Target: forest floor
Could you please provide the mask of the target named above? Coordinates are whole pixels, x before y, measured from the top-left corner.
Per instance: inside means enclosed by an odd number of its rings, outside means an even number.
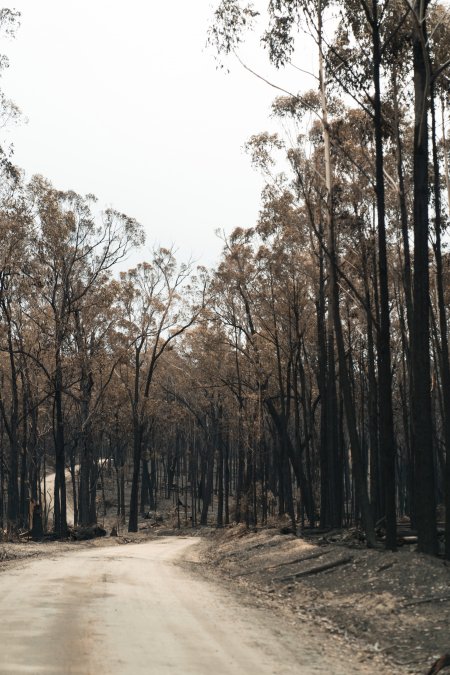
[[[314,624],[348,643],[352,650],[358,652],[361,660],[373,664],[373,673],[384,672],[380,665],[382,661],[393,664],[393,672],[424,673],[439,656],[450,650],[450,567],[442,560],[419,554],[410,546],[403,547],[397,553],[366,549],[351,532],[301,538],[280,534],[280,528],[267,528],[251,534],[241,525],[210,533],[204,541],[202,560],[204,568],[214,578],[221,578],[224,583],[251,599],[256,605],[274,609],[289,622]]]

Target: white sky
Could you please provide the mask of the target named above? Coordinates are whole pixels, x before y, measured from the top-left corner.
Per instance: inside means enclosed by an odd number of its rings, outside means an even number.
[[[10,70],[2,76],[4,93],[19,106],[29,121],[8,132],[15,147],[15,161],[30,176],[39,172],[52,181],[55,187],[96,194],[102,207],[111,206],[139,220],[145,227],[148,245],[174,245],[181,260],[192,255],[203,264],[212,265],[222,248],[214,230],[252,226],[257,218],[262,180],[254,171],[241,147],[251,135],[275,127],[268,118],[271,101],[277,93],[230,60],[230,74],[217,70],[212,49],[205,47],[207,28],[218,0],[173,0],[159,3],[155,0],[18,0],[8,5],[22,12],[21,26],[14,41],[4,41],[0,50],[9,54]],[[314,85],[295,71],[281,76],[271,73],[259,44],[255,40],[245,55],[248,64],[296,91]],[[311,53],[305,48],[303,67],[310,68]]]

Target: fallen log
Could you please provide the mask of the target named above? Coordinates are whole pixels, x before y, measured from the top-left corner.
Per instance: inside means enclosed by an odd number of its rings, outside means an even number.
[[[404,609],[413,606],[435,602],[441,602],[450,601],[450,595],[446,595],[442,596],[431,596],[423,598],[420,598],[404,603],[401,608]]]
[[[270,566],[264,569],[269,570],[271,569],[288,565],[300,563],[314,559],[330,554],[333,551],[329,550],[330,551],[319,551],[307,556],[300,557],[289,561],[276,564]]]
[[[281,582],[285,581],[289,581],[293,579],[309,576],[321,573],[343,565],[351,563],[354,559],[353,556],[348,556],[335,561],[311,568],[307,570],[303,570],[293,574],[286,576],[278,578],[274,578],[274,581],[278,581]]]
[[[258,570],[252,570],[232,575],[233,578],[251,575],[251,574],[263,572],[271,570],[280,567],[287,566],[293,564],[297,564],[314,559],[318,558],[331,553],[333,551],[320,551],[312,554],[308,556],[305,556],[284,562],[273,564],[267,567],[256,569]]]
[[[88,540],[100,537],[106,536],[106,530],[98,525],[87,527],[78,527],[69,529],[69,534],[70,538],[77,541],[81,541]]]

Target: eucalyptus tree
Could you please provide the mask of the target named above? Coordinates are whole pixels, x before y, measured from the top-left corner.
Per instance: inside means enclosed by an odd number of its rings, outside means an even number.
[[[20,18],[21,14],[17,10],[4,7],[0,9],[0,36],[2,39],[14,37],[20,25]],[[8,144],[4,136],[0,142],[0,171],[6,176],[16,181],[19,181],[19,172],[13,161],[13,146]],[[14,102],[9,99],[3,90],[0,90],[0,128],[2,129],[19,120],[21,116],[20,110]],[[10,64],[8,56],[4,53],[0,53],[0,73],[9,67]]]
[[[427,23],[429,3],[415,0],[414,4],[408,3],[413,16],[412,47],[414,82],[414,138],[413,161],[414,197],[413,219],[414,229],[414,267],[413,300],[414,305],[412,331],[412,374],[413,378],[412,399],[413,443],[415,466],[416,516],[420,549],[428,553],[437,553],[435,482],[433,455],[432,428],[430,358],[430,339],[429,316],[430,311],[429,260],[428,244],[429,240],[429,211],[428,207],[429,191],[429,166],[428,125],[430,73],[428,46]]]
[[[373,90],[368,98],[372,108],[371,112],[375,142],[375,184],[378,239],[378,250],[380,297],[380,319],[378,335],[378,353],[379,399],[378,404],[380,424],[380,444],[383,461],[383,475],[385,500],[386,537],[386,546],[394,550],[396,547],[396,523],[395,478],[396,452],[394,432],[392,401],[392,379],[390,333],[390,310],[386,232],[385,181],[383,134],[382,94],[381,88],[384,44],[383,37],[387,42],[393,34],[384,35],[383,17],[389,3],[380,3],[376,0],[369,2],[365,0],[355,1],[368,26],[368,32],[371,37],[371,63]],[[361,30],[358,25],[359,16],[354,7],[345,3],[345,18],[350,19],[356,39],[360,37]],[[392,30],[397,31],[403,19]]]
[[[363,85],[364,72],[372,71],[374,93],[367,91],[362,105],[369,101],[373,108],[374,131],[377,142],[377,181],[378,216],[380,222],[382,196],[380,191],[386,172],[382,172],[383,145],[388,127],[394,125],[397,158],[398,190],[400,204],[405,264],[405,292],[408,323],[411,339],[411,421],[413,429],[416,515],[421,549],[428,552],[436,552],[434,485],[430,387],[429,324],[430,295],[429,290],[429,260],[428,171],[429,153],[428,144],[429,132],[428,111],[431,110],[432,119],[431,138],[435,137],[433,125],[433,103],[436,86],[449,64],[448,41],[442,37],[445,11],[438,3],[403,0],[395,2],[382,2],[358,0],[341,6],[345,18],[340,39],[333,48],[331,62],[339,72],[336,78],[342,88],[356,97],[365,91]],[[414,101],[412,164],[414,204],[412,219],[414,227],[414,275],[412,297],[409,259],[408,222],[402,161],[402,144],[399,131],[398,79],[400,75],[407,91],[411,69],[413,73],[413,89],[411,93]],[[390,120],[383,114],[380,93],[382,80],[392,82],[394,113]],[[381,314],[380,331],[380,353],[382,357],[383,319],[383,244],[379,242]],[[446,332],[442,321],[441,334],[445,342]],[[435,188],[435,202],[439,202],[439,195]],[[383,410],[383,402],[380,397],[380,417]],[[384,371],[380,366],[380,386]],[[349,28],[353,35],[353,41],[348,38]],[[368,53],[368,44],[372,44],[372,54]],[[448,345],[441,352],[447,356]],[[437,168],[435,152],[434,174]],[[445,364],[442,360],[442,369],[444,374]]]
[[[234,390],[238,400],[239,409],[237,434],[238,448],[238,477],[236,515],[241,518],[241,499],[246,503],[246,518],[248,522],[251,511],[249,507],[253,500],[251,496],[256,482],[254,435],[250,433],[250,437],[246,443],[247,418],[258,412],[253,403],[261,401],[273,420],[279,450],[275,452],[278,456],[274,466],[278,478],[277,482],[281,510],[289,514],[294,530],[296,526],[292,492],[291,467],[298,472],[300,466],[297,453],[289,436],[287,426],[289,413],[283,405],[285,394],[283,386],[281,411],[271,398],[279,399],[280,391],[277,385],[272,390],[274,360],[273,349],[265,320],[268,318],[263,299],[264,291],[270,295],[269,287],[261,288],[264,283],[253,241],[254,231],[237,229],[225,243],[224,254],[217,271],[213,286],[214,292],[214,311],[229,336],[230,347],[235,350],[235,363]],[[284,365],[279,351],[278,367],[274,368],[278,375],[278,386],[284,381]],[[251,520],[255,521],[255,508]]]
[[[431,401],[430,330],[429,318],[430,312],[429,240],[430,231],[429,222],[429,116],[432,97],[438,80],[450,65],[450,52],[444,55],[437,50],[438,57],[434,63],[431,54],[431,36],[429,32],[433,4],[428,0],[404,0],[411,15],[412,28],[411,35],[411,53],[413,69],[414,105],[413,168],[414,201],[413,210],[414,238],[414,273],[413,296],[414,307],[412,331],[412,373],[413,377],[412,400],[413,439],[415,469],[416,513],[420,550],[429,553],[437,553],[436,514],[436,501]],[[439,196],[435,190],[435,207],[440,218]],[[446,554],[450,555],[448,536]],[[446,341],[446,329],[441,336]],[[434,29],[439,30],[439,21]],[[447,449],[447,463],[450,456]],[[447,482],[447,495],[450,488]],[[436,158],[434,164],[436,173]]]
[[[247,379],[245,389],[238,387],[240,398],[246,399],[251,392],[243,393],[251,386],[273,426],[275,443],[274,450],[280,496],[295,526],[291,489],[291,467],[301,492],[302,502],[311,524],[316,517],[311,481],[307,477],[306,458],[309,454],[309,436],[307,430],[310,420],[310,411],[303,409],[303,435],[300,422],[301,408],[300,398],[309,398],[305,377],[302,351],[306,317],[305,296],[309,291],[306,259],[297,247],[302,236],[295,231],[298,224],[296,211],[289,206],[289,199],[286,195],[277,202],[269,202],[256,231],[235,231],[227,242],[223,259],[217,273],[216,313],[230,332],[230,345],[235,344],[236,353],[245,359],[252,372],[252,380]],[[243,368],[236,356],[238,379]]]
[[[66,447],[64,413],[64,399],[71,382],[67,375],[74,375],[64,367],[68,344],[73,333],[75,316],[89,300],[94,288],[101,286],[114,264],[125,256],[131,246],[142,243],[142,233],[139,225],[135,220],[108,208],[100,217],[95,212],[95,199],[90,195],[83,197],[73,192],[64,192],[54,189],[50,183],[39,176],[33,178],[28,188],[30,210],[34,223],[34,233],[31,244],[32,257],[26,271],[35,293],[35,303],[30,304],[30,316],[38,327],[52,357],[48,364],[38,361],[46,376],[54,403],[55,473],[54,502],[55,532],[65,535],[67,523],[65,471],[66,467]]]
[[[361,457],[361,451],[351,399],[351,389],[345,354],[345,348],[340,314],[339,289],[337,278],[338,261],[336,257],[333,188],[333,169],[331,159],[331,140],[328,119],[328,101],[325,62],[324,12],[332,5],[325,0],[299,0],[295,2],[269,2],[267,7],[268,19],[268,27],[263,37],[263,42],[268,49],[271,61],[279,68],[290,62],[295,49],[296,37],[301,21],[305,19],[313,27],[315,39],[318,45],[319,76],[319,117],[324,145],[323,162],[326,189],[324,209],[327,224],[326,228],[329,287],[329,309],[332,320],[339,362],[339,370],[351,447],[353,468],[364,527],[369,545],[375,544],[373,521]],[[211,40],[219,50],[229,53],[236,50],[243,38],[243,33],[246,28],[258,15],[251,6],[242,7],[236,0],[223,0],[216,11],[216,21],[210,33]]]
[[[80,450],[80,476],[78,514],[80,524],[84,526],[97,522],[96,505],[96,488],[99,472],[99,459],[94,450],[94,436],[95,428],[100,426],[103,402],[112,382],[115,370],[127,347],[117,339],[120,319],[117,312],[117,302],[118,284],[106,276],[88,291],[83,301],[74,306],[72,328],[72,339],[74,355],[73,362],[74,380],[78,373],[78,384],[68,392],[76,402],[78,411],[77,430],[74,441]]]
[[[16,529],[25,509],[19,509],[19,460],[22,456],[22,467],[24,467],[25,458],[20,438],[20,426],[23,415],[21,403],[21,387],[20,382],[24,366],[23,359],[18,353],[18,346],[21,339],[21,327],[23,323],[23,299],[27,294],[26,283],[21,273],[24,262],[29,254],[30,220],[27,216],[21,189],[15,182],[7,179],[3,184],[0,217],[0,228],[2,243],[0,262],[0,314],[2,321],[2,332],[1,349],[8,355],[7,367],[2,368],[2,379],[9,380],[9,393],[0,391],[0,411],[9,442],[8,477],[8,505],[7,520],[9,529]],[[20,493],[24,494],[23,480]]]
[[[133,471],[128,530],[137,532],[138,522],[138,499],[143,437],[145,426],[149,420],[148,408],[150,391],[157,366],[164,353],[172,344],[174,340],[194,324],[203,308],[205,298],[206,280],[203,274],[196,287],[189,285],[188,280],[193,270],[193,263],[177,264],[172,250],[161,248],[154,251],[151,262],[139,264],[136,268],[121,274],[122,289],[120,294],[119,305],[123,314],[123,330],[125,339],[130,346],[129,362],[123,372],[123,377],[127,390],[132,412],[133,426]]]
[[[237,443],[240,455],[240,443],[245,444],[238,409],[239,403],[236,396],[236,376],[234,367],[235,355],[229,345],[227,331],[214,317],[211,311],[206,310],[195,326],[184,334],[178,344],[178,348],[167,355],[159,382],[166,398],[162,410],[163,417],[173,420],[172,425],[175,429],[175,441],[167,454],[169,490],[175,467],[180,471],[184,463],[188,489],[190,486],[191,516],[193,526],[198,521],[197,510],[200,524],[206,526],[210,509],[214,506],[214,493],[216,493],[216,524],[218,528],[230,523],[230,502],[231,484],[234,477],[237,503],[239,510],[244,480],[236,480],[236,475],[231,470],[230,449]],[[251,499],[246,499],[245,515],[249,523]],[[182,462],[182,440],[184,440],[185,456]],[[235,513],[236,522],[240,522],[242,515]],[[250,498],[254,487],[253,483],[248,489]],[[249,433],[248,444],[253,448]],[[177,495],[181,485],[176,483]],[[186,489],[185,500],[190,496]]]
[[[443,109],[443,102],[450,92],[450,78],[448,69],[450,54],[450,22],[447,8],[439,4],[431,9],[429,20],[431,26],[430,47],[430,68],[432,72],[430,91],[431,130],[433,177],[434,227],[435,238],[433,243],[436,265],[435,281],[437,292],[437,308],[440,338],[438,349],[442,399],[441,413],[446,460],[445,481],[446,525],[445,556],[450,560],[450,368],[446,304],[445,299],[443,250],[442,235],[448,222],[443,206],[447,202],[447,213],[450,206],[450,197],[448,173],[448,157],[445,139],[445,122],[443,118],[443,136],[442,147],[440,151],[437,135],[437,108],[440,98]],[[447,185],[447,200],[442,189],[442,172],[444,172]]]

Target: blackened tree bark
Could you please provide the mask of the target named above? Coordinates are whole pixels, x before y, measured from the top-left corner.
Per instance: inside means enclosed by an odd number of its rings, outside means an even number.
[[[438,345],[441,375],[441,379],[443,406],[442,420],[446,458],[445,477],[446,530],[445,535],[445,557],[450,560],[450,371],[448,334],[444,290],[444,278],[441,235],[442,227],[442,209],[440,185],[440,173],[436,131],[435,87],[431,86],[432,147],[433,165],[433,185],[435,208],[435,238],[434,249],[436,264],[436,283],[438,302],[440,345]]]
[[[215,433],[218,456],[217,461],[218,487],[218,494],[217,517],[216,523],[218,528],[223,527],[224,501],[224,446],[222,424],[222,420],[223,412],[222,407],[219,403],[214,411]]]
[[[19,522],[19,456],[20,452],[19,439],[19,393],[18,372],[13,341],[11,311],[10,304],[4,296],[2,298],[2,307],[3,313],[6,318],[7,328],[7,339],[11,381],[11,398],[9,415],[4,402],[0,395],[0,409],[9,442],[8,471],[8,499],[7,516],[8,530],[15,530],[18,526]],[[2,277],[2,289],[6,280]]]
[[[383,471],[386,529],[386,548],[396,551],[396,520],[395,475],[396,452],[394,432],[392,400],[392,383],[390,333],[390,318],[387,251],[386,242],[384,164],[380,76],[381,62],[381,48],[378,1],[372,0],[372,11],[368,15],[372,30],[374,101],[374,124],[376,155],[376,189],[380,299],[380,325],[378,334],[379,408],[379,434]]]
[[[133,467],[128,530],[130,532],[138,532],[139,493],[139,481],[142,453],[142,444],[143,428],[141,404],[141,378],[142,360],[141,353],[145,343],[145,336],[141,336],[134,346],[134,383],[132,403],[133,454]]]
[[[97,522],[97,515],[95,509],[92,511],[91,504],[95,500],[97,469],[94,462],[92,432],[90,416],[90,412],[91,395],[93,384],[93,380],[83,348],[79,347],[80,358],[82,359],[80,371],[81,445],[80,470],[79,509],[79,517],[81,526],[88,526]],[[78,332],[81,328],[76,320],[76,337],[81,343],[84,339]]]
[[[54,423],[55,445],[55,473],[54,496],[54,528],[56,533],[65,538],[67,531],[66,483],[65,478],[65,435],[64,422],[63,399],[63,371],[62,358],[60,348],[57,347],[55,355],[54,398]]]
[[[372,515],[366,480],[364,473],[360,440],[358,435],[355,412],[347,363],[340,311],[339,300],[338,273],[333,207],[333,184],[331,162],[331,143],[329,126],[323,49],[322,4],[319,0],[318,17],[319,75],[322,116],[322,132],[324,140],[324,155],[327,195],[327,245],[329,261],[329,310],[333,319],[333,325],[335,334],[339,366],[339,376],[349,436],[352,459],[352,466],[357,497],[360,508],[363,527],[366,533],[368,546],[375,546],[375,535]]]
[[[414,257],[412,359],[412,404],[413,448],[415,467],[415,488],[416,516],[418,535],[418,546],[420,551],[431,554],[437,554],[435,477],[433,456],[430,361],[430,336],[429,257],[428,248],[429,226],[428,198],[429,190],[428,161],[428,118],[430,87],[430,71],[428,54],[426,21],[429,0],[414,0],[414,27],[412,37],[414,80],[414,139],[413,162],[414,197]]]

